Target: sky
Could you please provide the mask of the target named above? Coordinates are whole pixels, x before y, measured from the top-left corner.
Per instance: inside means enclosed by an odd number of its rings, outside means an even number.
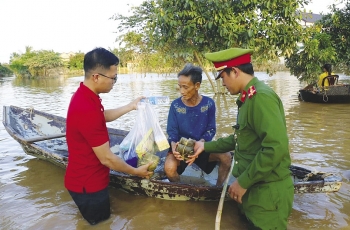
[[[0,16],[0,63],[8,63],[11,54],[15,52],[21,54],[25,52],[25,47],[29,46],[36,50],[52,50],[59,53],[80,52],[86,53],[96,47],[112,48],[119,48],[119,43],[115,41],[117,37],[117,22],[108,18],[118,13],[128,16],[131,6],[138,6],[143,0],[100,0],[96,1],[90,0],[0,0],[0,7],[1,11]],[[327,6],[335,2],[333,0],[314,0],[305,8],[315,13],[328,12]]]

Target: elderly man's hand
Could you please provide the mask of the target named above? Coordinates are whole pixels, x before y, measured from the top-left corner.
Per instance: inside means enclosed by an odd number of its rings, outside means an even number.
[[[173,153],[174,157],[178,160],[180,161],[184,160],[181,154],[178,152],[174,150]]]
[[[180,161],[184,160],[179,152],[176,151],[177,145],[178,147],[179,142],[176,142],[176,143],[172,141],[171,144],[172,149],[172,153],[175,158]]]
[[[189,155],[189,159],[185,162],[189,164],[189,165],[193,164],[193,163],[204,150],[204,142],[200,140],[201,141],[196,141],[194,147],[194,153],[193,155]]]

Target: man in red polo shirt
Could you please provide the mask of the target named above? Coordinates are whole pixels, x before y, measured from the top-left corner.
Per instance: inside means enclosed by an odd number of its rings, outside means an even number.
[[[111,152],[109,143],[109,139],[106,122],[112,121],[132,110],[136,109],[138,103],[142,97],[138,98],[126,105],[116,109],[104,110],[99,93],[108,93],[113,87],[117,79],[117,67],[119,60],[114,54],[103,48],[97,48],[87,53],[84,57],[84,66],[85,76],[84,80],[72,97],[67,113],[66,136],[69,154],[65,178],[65,186],[69,192],[84,218],[92,225],[109,218],[110,214],[110,204],[108,191],[109,177],[110,169],[142,177],[148,178],[152,173],[146,170],[150,164],[135,168],[127,164],[120,158]]]

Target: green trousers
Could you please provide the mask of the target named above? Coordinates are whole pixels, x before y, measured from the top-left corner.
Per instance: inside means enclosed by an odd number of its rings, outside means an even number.
[[[291,176],[281,181],[257,184],[248,189],[243,197],[242,202],[239,206],[241,212],[245,215],[252,226],[250,227],[251,229],[274,230],[283,230],[287,229],[288,218],[291,213],[294,197],[294,187],[293,182]]]

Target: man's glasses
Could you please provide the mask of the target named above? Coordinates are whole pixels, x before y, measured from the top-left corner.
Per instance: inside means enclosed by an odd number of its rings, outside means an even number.
[[[113,79],[113,77],[109,77],[103,74],[99,73],[98,74],[100,75],[113,80],[114,82],[114,84],[117,80],[117,73]]]

